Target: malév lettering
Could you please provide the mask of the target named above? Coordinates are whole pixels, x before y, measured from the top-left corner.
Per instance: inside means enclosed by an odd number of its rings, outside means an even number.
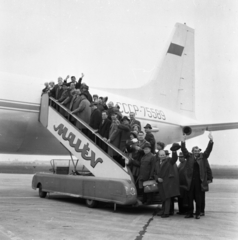
[[[103,160],[100,158],[96,158],[95,152],[91,150],[90,154],[92,155],[90,157],[89,155],[89,150],[90,152],[89,143],[85,144],[84,145],[82,149],[80,149],[80,146],[82,141],[79,138],[75,144],[74,141],[76,137],[71,131],[68,136],[69,137],[66,137],[67,131],[68,133],[68,128],[63,125],[64,124],[59,124],[59,125],[57,128],[54,124],[54,130],[59,133],[58,134],[60,137],[62,134],[62,139],[69,142],[69,145],[74,148],[76,152],[81,152],[81,156],[84,160],[89,161],[91,161],[90,164],[93,168],[99,163],[103,163]]]

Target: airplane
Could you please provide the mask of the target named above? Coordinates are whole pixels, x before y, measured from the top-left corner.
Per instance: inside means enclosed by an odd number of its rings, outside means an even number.
[[[194,30],[185,24],[176,23],[171,39],[168,43],[163,53],[161,62],[156,69],[155,73],[151,80],[141,87],[130,89],[103,89],[90,87],[90,93],[108,97],[108,100],[118,104],[123,115],[129,115],[130,112],[135,112],[137,120],[141,122],[142,127],[149,123],[154,128],[160,129],[154,133],[156,141],[161,141],[167,144],[180,141],[185,133],[190,139],[201,135],[206,131],[218,131],[238,128],[238,122],[228,123],[224,123],[204,124],[197,122],[195,114],[195,86],[194,63],[195,52],[194,51]],[[59,142],[38,120],[40,108],[40,97],[43,80],[26,76],[22,76],[1,72],[0,75],[1,88],[0,93],[0,153],[11,154],[57,155],[68,155],[68,152]]]

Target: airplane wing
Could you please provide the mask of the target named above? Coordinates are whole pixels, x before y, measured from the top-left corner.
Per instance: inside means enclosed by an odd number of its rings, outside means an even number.
[[[189,125],[189,124],[185,126],[182,126],[184,133],[187,133],[185,134],[189,135],[194,131],[202,130],[203,131],[219,131],[223,130],[238,129],[238,122],[234,122],[232,123],[224,123],[206,124],[193,124]]]

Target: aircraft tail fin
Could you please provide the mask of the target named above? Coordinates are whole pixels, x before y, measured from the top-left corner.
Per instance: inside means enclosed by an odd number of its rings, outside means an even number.
[[[137,99],[159,106],[184,115],[188,117],[195,118],[194,89],[194,30],[186,25],[184,24],[176,23],[172,37],[167,46],[163,55],[162,61],[159,67],[155,71],[154,75],[150,81],[141,87],[132,89],[110,89],[108,91],[131,97]]]

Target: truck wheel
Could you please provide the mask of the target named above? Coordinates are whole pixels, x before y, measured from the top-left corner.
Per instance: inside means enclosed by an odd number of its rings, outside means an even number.
[[[42,186],[40,183],[39,188],[39,197],[41,198],[45,198],[47,194],[48,193],[42,190]]]
[[[97,205],[97,201],[90,199],[86,199],[86,205],[90,208],[95,208]]]

